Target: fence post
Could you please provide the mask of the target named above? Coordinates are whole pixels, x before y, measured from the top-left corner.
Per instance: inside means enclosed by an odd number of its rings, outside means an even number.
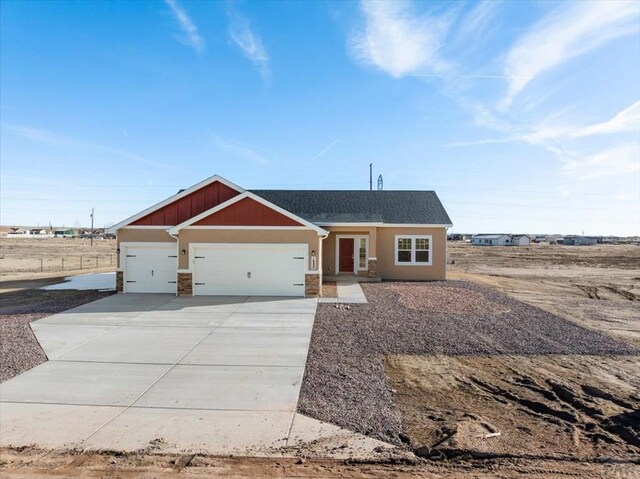
[[[62,271],[64,271],[64,257],[61,258],[62,262]]]
[[[80,256],[80,270],[82,270],[82,256]]]
[[[98,258],[100,257],[96,256],[96,270],[98,267]]]
[[[43,272],[43,258],[40,258],[40,272]]]
[[[110,255],[110,265],[113,265],[113,255]]]

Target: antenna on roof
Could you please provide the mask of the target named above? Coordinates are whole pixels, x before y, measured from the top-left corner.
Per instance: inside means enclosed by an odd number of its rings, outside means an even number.
[[[383,189],[383,179],[382,175],[379,175],[377,182],[377,189],[378,191],[382,191]]]
[[[373,183],[372,174],[373,176],[372,169],[372,163],[370,163],[370,190],[371,192],[373,188],[372,187]]]

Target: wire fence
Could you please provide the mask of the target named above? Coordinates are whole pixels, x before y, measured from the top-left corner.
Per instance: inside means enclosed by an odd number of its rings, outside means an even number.
[[[115,253],[106,255],[86,255],[70,256],[17,258],[15,257],[6,257],[0,258],[0,272],[5,273],[36,272],[57,272],[100,269],[101,268],[114,267],[117,261]]]

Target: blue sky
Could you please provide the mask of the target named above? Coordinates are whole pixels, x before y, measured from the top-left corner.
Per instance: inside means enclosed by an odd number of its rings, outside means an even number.
[[[541,232],[640,235],[640,2],[329,2],[194,2],[177,0],[122,2],[2,2],[0,24],[1,224],[88,224],[90,208],[96,207],[96,225],[112,224],[215,173],[247,188],[367,189],[369,164],[373,162],[375,178],[382,173],[385,189],[436,189],[459,232]]]

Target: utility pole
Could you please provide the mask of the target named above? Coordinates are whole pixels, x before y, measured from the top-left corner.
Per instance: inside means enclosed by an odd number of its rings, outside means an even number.
[[[370,163],[370,191],[372,191],[373,180],[372,177],[372,163]]]
[[[90,246],[93,246],[93,239],[94,221],[94,208],[92,208],[91,215],[91,221],[90,240]]]

